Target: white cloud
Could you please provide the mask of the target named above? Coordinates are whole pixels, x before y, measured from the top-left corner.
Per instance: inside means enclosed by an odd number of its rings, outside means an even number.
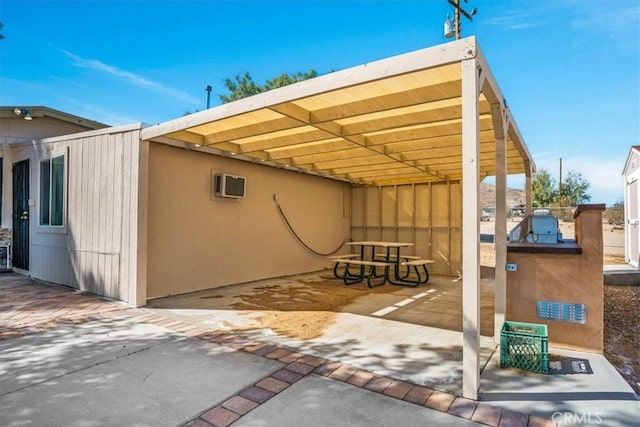
[[[617,43],[619,46],[637,51],[640,47],[640,43],[638,43],[638,30],[640,22],[640,6],[634,1],[632,2],[621,2],[614,7],[607,3],[605,7],[587,7],[579,9],[574,9],[575,18],[570,22],[571,28],[595,32],[602,35]]]
[[[97,60],[83,58],[63,49],[64,54],[73,60],[73,64],[78,67],[100,71],[123,79],[131,84],[174,97],[191,104],[198,105],[202,104],[200,100],[183,91],[171,88],[150,80],[131,72],[109,65]]]
[[[505,11],[503,15],[489,17],[483,21],[485,24],[498,26],[505,30],[518,30],[536,27],[541,25],[541,22],[531,19],[537,14],[528,10],[514,10],[512,11]]]

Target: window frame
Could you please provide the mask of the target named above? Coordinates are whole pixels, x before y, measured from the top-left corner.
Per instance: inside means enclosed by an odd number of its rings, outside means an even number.
[[[38,183],[38,227],[51,230],[60,230],[66,228],[67,202],[67,193],[68,189],[67,180],[68,169],[67,158],[67,153],[63,153],[53,154],[48,158],[40,160],[38,164],[39,165],[38,172],[39,176]],[[60,190],[61,194],[61,198],[54,197],[55,186],[53,184],[57,181],[54,176],[54,160],[62,158],[61,166],[62,168],[62,174],[59,178],[61,187]],[[43,183],[43,164],[48,163],[48,178],[46,195],[48,204],[46,207],[47,221],[43,223],[43,217],[45,206],[43,206],[43,197],[45,197],[45,189]],[[52,219],[54,212],[54,206],[55,200],[60,200],[60,224],[52,224]]]

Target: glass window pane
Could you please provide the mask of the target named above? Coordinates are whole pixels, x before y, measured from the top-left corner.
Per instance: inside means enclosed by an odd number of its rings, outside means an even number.
[[[40,163],[40,204],[39,208],[40,216],[39,221],[40,225],[49,225],[50,193],[50,162],[51,161],[47,160]]]
[[[59,226],[63,225],[64,199],[64,156],[60,156],[52,159],[51,188],[51,219],[50,224],[54,226]]]

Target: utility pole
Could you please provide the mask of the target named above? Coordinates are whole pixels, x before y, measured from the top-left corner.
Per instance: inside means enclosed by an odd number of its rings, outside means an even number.
[[[461,25],[460,16],[461,14],[471,21],[473,21],[472,17],[477,13],[477,8],[473,8],[470,12],[465,11],[460,5],[460,0],[447,0],[455,9],[455,19],[454,17],[455,25],[455,32],[456,40],[459,40],[461,37]],[[469,0],[464,0],[465,4]]]
[[[562,201],[562,158],[560,158],[559,161],[559,206],[561,207],[563,206]]]
[[[209,109],[210,105],[210,94],[212,90],[212,86],[211,85],[207,85],[205,88],[206,93],[207,91],[206,104],[206,108]]]

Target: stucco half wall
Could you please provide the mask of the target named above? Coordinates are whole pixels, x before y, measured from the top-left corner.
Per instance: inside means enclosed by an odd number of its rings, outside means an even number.
[[[181,293],[268,278],[319,270],[328,265],[326,257],[314,254],[303,247],[294,237],[279,214],[274,194],[295,231],[303,241],[316,251],[326,253],[333,251],[350,236],[350,184],[339,181],[261,165],[152,142],[149,151],[148,236],[148,298]],[[212,177],[213,173],[226,173],[246,177],[246,197],[242,199],[225,199],[212,195]]]

